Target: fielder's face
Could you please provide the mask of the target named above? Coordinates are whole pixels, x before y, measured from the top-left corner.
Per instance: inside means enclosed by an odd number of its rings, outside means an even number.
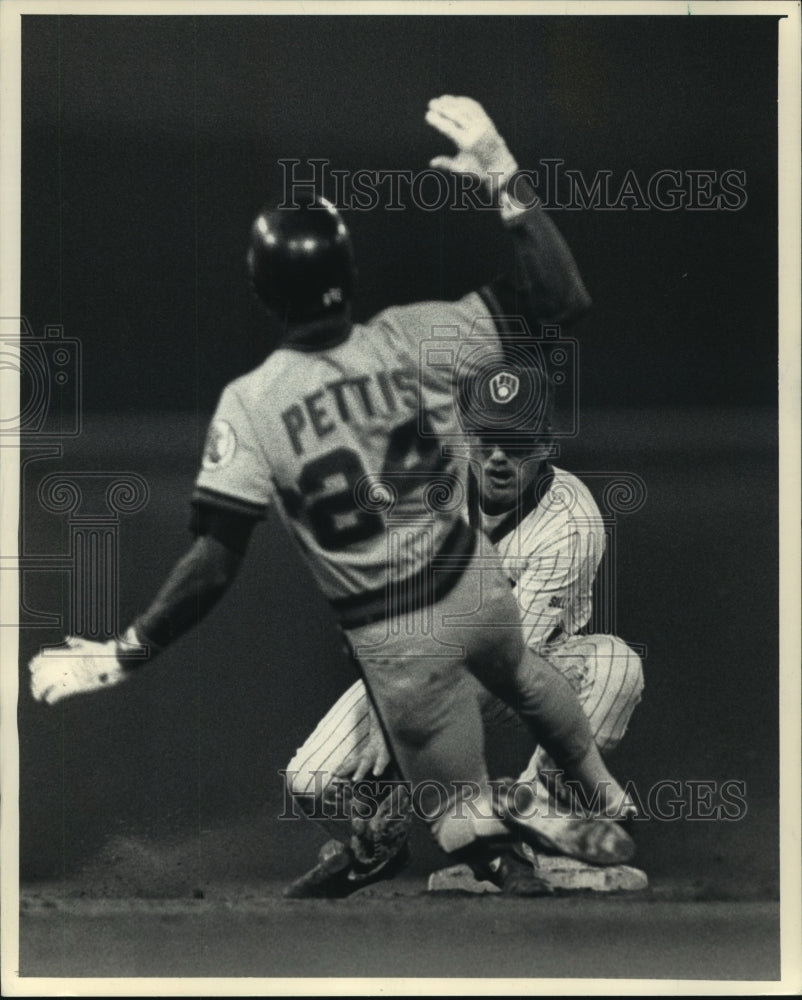
[[[540,470],[541,465],[549,453],[548,445],[541,443],[531,444],[503,442],[490,436],[483,436],[473,441],[471,452],[473,460],[481,465],[482,508],[488,513],[493,514],[512,509],[532,485]]]

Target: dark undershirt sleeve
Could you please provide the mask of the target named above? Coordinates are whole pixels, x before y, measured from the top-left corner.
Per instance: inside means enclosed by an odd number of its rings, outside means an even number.
[[[190,548],[174,566],[145,612],[137,617],[133,626],[139,641],[149,646],[153,656],[180,637],[207,615],[231,584],[242,561],[242,556],[209,534],[196,537]]]
[[[244,556],[252,533],[257,523],[263,518],[262,514],[233,509],[210,501],[195,498],[192,503],[190,530],[195,537],[209,535],[234,552]]]
[[[237,573],[255,525],[264,516],[264,512],[226,506],[225,497],[219,502],[193,499],[193,511],[190,526],[195,537],[191,548],[176,564],[145,612],[138,616],[133,624],[138,640],[150,647],[151,657],[156,655],[203,619],[227,590]]]
[[[514,265],[509,273],[500,275],[479,291],[489,310],[494,316],[523,316],[534,333],[543,322],[566,326],[575,321],[589,309],[591,302],[570,249],[554,224],[541,207],[536,205],[505,223],[514,241]],[[535,200],[534,189],[524,190],[528,182],[523,178],[518,181],[516,194],[525,204]]]

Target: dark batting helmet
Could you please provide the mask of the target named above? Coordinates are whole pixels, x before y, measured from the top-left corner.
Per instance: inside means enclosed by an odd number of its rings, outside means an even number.
[[[264,210],[253,222],[247,257],[248,272],[255,291],[269,311],[285,322],[302,323],[341,313],[353,296],[355,280],[353,251],[349,232],[337,209],[323,197],[318,196],[297,205]]]

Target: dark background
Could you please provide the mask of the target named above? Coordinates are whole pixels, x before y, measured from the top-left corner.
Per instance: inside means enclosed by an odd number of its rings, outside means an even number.
[[[595,308],[572,332],[581,343],[581,435],[563,444],[562,463],[577,471],[628,470],[647,483],[647,503],[617,525],[617,626],[621,636],[647,647],[645,698],[614,761],[616,773],[646,789],[659,779],[746,780],[748,814],[736,823],[648,822],[639,836],[642,863],[654,876],[695,876],[744,891],[777,887],[777,494],[776,19],[769,17],[268,17],[24,17],[22,21],[22,310],[36,332],[54,322],[82,344],[82,435],[64,441],[62,458],[32,462],[23,474],[26,552],[64,553],[65,518],[42,511],[35,489],[52,470],[136,470],[150,484],[150,504],[121,524],[120,606],[124,622],[146,603],[186,543],[187,503],[206,426],[222,386],[263,357],[262,316],[244,281],[243,246],[251,218],[279,182],[278,158],[326,157],[334,169],[421,169],[448,146],[423,121],[426,102],[441,93],[467,93],[483,103],[523,167],[554,156],[587,176],[608,168],[619,182],[630,167],[644,184],[659,169],[745,170],[748,201],[740,211],[552,211],[579,262]],[[319,840],[309,823],[275,823],[282,792],[276,773],[352,675],[335,653],[331,621],[281,531],[271,522],[257,537],[242,575],[213,616],[135,684],[50,709],[32,703],[23,682],[20,699],[22,876],[28,879],[65,876],[110,857],[156,872],[155,889],[215,875],[287,874]],[[348,213],[360,264],[359,319],[392,302],[457,296],[493,274],[506,256],[504,235],[490,214],[410,210]],[[28,572],[23,595],[31,608],[68,613],[66,575]],[[20,640],[22,662],[60,629],[25,629]]]

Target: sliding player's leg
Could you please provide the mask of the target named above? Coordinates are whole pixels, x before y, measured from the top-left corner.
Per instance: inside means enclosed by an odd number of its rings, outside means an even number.
[[[524,716],[535,740],[540,739],[582,780],[595,781],[608,776],[607,770],[587,766],[595,750],[586,719],[569,687],[547,663],[542,666],[557,680],[541,684],[522,643],[518,612],[505,576],[480,565],[478,560],[470,565],[452,591],[425,614],[399,616],[389,628],[386,620],[349,635],[385,727],[401,774],[411,782],[414,806],[427,820],[439,845],[452,856],[509,835],[514,827],[535,842],[596,863],[614,863],[628,858],[633,845],[624,832],[608,823],[596,824],[559,815],[543,801],[535,802],[536,789],[514,803],[488,785],[477,689],[466,668]],[[565,712],[565,720],[556,718],[557,712]]]
[[[600,815],[617,816],[625,801],[624,791],[605,765],[594,741],[589,721],[574,691],[566,680],[550,663],[527,648],[514,670],[503,673],[482,657],[472,668],[484,687],[506,706],[513,707],[528,729],[533,741],[543,747],[567,777],[577,782],[588,800],[597,803]],[[510,716],[508,709],[495,710],[496,722]],[[491,703],[485,714],[491,718],[495,712]],[[527,771],[521,779],[532,780]]]
[[[642,663],[636,652],[615,636],[595,634],[570,638],[544,653],[548,660],[573,688],[586,716],[597,747],[603,754],[613,750],[623,738],[634,710],[640,702],[643,688]],[[553,778],[561,771],[543,745],[537,749],[522,775],[522,780],[535,780],[538,776],[548,781],[552,790],[568,801],[571,797],[560,779]],[[585,802],[586,809],[593,802],[591,798]]]

